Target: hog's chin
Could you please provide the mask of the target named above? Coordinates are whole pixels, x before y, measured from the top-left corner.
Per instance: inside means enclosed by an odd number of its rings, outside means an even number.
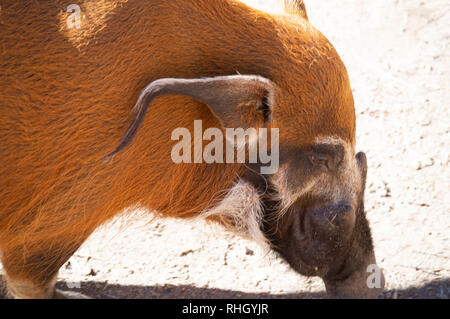
[[[365,263],[362,264],[358,269],[348,272],[344,264],[342,272],[336,276],[327,276],[323,278],[327,291],[332,297],[341,298],[377,298],[382,292],[385,285],[385,278],[381,269],[376,264],[376,260],[373,251],[368,257]]]

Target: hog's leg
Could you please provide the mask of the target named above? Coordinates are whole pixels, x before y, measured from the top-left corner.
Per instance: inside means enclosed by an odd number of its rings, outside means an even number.
[[[18,299],[82,298],[88,298],[79,293],[55,289],[55,285],[59,269],[71,256],[79,247],[87,237],[73,234],[61,234],[56,238],[48,239],[48,241],[34,242],[32,236],[28,240],[18,233],[17,238],[8,235],[9,245],[0,245],[2,263],[6,273],[7,293],[7,297]]]

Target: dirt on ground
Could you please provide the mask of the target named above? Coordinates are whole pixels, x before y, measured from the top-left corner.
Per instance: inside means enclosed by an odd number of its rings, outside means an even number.
[[[449,224],[450,216],[449,184],[450,64],[450,2],[446,0],[421,1],[417,0],[305,0],[310,20],[335,46],[347,66],[354,93],[357,118],[357,149],[366,152],[369,162],[366,202],[367,215],[371,225],[374,240],[376,257],[386,276],[386,290],[380,298],[450,298],[450,284]],[[265,251],[254,243],[237,237],[217,226],[204,223],[169,219],[151,221],[150,212],[135,212],[127,217],[122,217],[98,230],[60,271],[60,289],[73,289],[95,298],[326,298],[324,285],[320,279],[304,277],[292,271],[286,263],[272,252]],[[260,9],[277,12],[276,0],[250,0],[244,1]]]

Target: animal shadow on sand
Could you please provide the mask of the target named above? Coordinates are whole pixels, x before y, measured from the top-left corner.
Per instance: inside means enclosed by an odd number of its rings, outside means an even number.
[[[187,285],[173,285],[151,286],[126,285],[110,284],[106,282],[90,281],[84,281],[79,284],[81,288],[73,290],[97,299],[204,299],[310,299],[325,299],[329,297],[325,292],[304,292],[281,294],[259,293],[252,293],[230,290],[211,288],[204,288]],[[445,278],[428,282],[421,286],[415,286],[404,289],[387,290],[378,298],[383,299],[449,299],[450,295],[450,278]],[[5,294],[5,285],[3,277],[0,275],[0,299],[4,298]],[[57,283],[57,287],[62,290],[68,290],[69,283],[61,281]]]

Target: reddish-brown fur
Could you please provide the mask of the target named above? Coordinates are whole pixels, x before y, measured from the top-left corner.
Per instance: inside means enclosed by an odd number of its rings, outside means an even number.
[[[188,78],[237,74],[257,74],[272,80],[282,92],[274,111],[273,127],[280,127],[280,144],[294,142],[300,146],[312,143],[317,136],[338,136],[354,145],[354,117],[353,102],[345,69],[333,47],[304,17],[293,15],[273,16],[250,8],[236,1],[190,0],[165,1],[115,0],[93,0],[80,3],[83,16],[81,29],[68,29],[66,7],[74,1],[26,1],[3,0],[0,15],[0,246],[5,270],[11,278],[43,284],[56,274],[57,270],[98,226],[128,207],[137,206],[156,210],[162,216],[186,217],[195,215],[223,198],[225,192],[243,172],[243,166],[238,164],[175,164],[170,161],[171,142],[170,133],[177,127],[192,128],[194,119],[202,119],[205,127],[221,127],[207,106],[186,97],[168,96],[154,100],[138,134],[130,145],[109,162],[103,160],[106,155],[113,151],[130,122],[129,114],[144,86],[157,79],[169,77]]]

